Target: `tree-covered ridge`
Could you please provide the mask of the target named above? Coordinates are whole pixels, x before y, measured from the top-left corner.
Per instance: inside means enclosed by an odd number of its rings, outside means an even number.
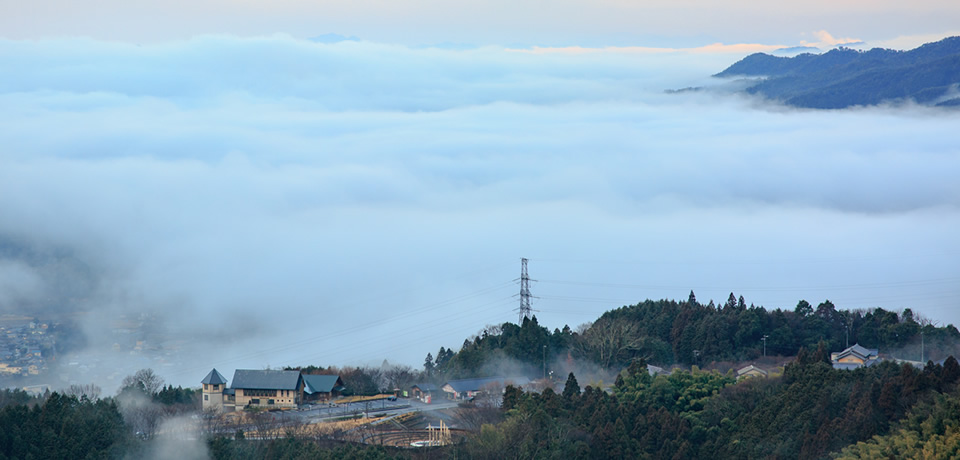
[[[828,352],[839,351],[855,343],[870,348],[875,348],[888,357],[917,361],[937,360],[959,352],[960,332],[952,325],[938,327],[907,309],[899,313],[878,308],[870,310],[840,310],[829,299],[815,306],[802,299],[793,310],[769,310],[746,303],[744,298],[733,294],[721,305],[699,303],[692,291],[687,301],[650,300],[608,311],[591,324],[573,331],[568,326],[552,331],[540,325],[535,317],[517,325],[510,323],[488,327],[475,337],[465,340],[458,353],[442,347],[435,357],[429,354],[424,366],[426,373],[436,380],[489,375],[506,359],[518,365],[513,368],[531,377],[542,376],[544,363],[564,375],[572,369],[562,366],[567,360],[580,360],[595,364],[601,368],[619,370],[639,358],[660,366],[681,365],[697,365],[705,367],[715,362],[736,362],[753,360],[766,355],[795,356],[802,347],[814,348],[823,341]]]
[[[960,375],[960,365],[950,357],[943,366],[931,365],[922,370],[889,362],[851,372],[835,370],[825,362],[826,352],[822,346],[815,352],[803,352],[797,361],[787,366],[783,378],[751,379],[735,384],[731,377],[695,369],[651,377],[639,362],[622,372],[613,394],[588,386],[582,394],[564,391],[561,396],[548,389],[538,394],[508,388],[503,400],[504,422],[482,427],[478,436],[461,448],[468,457],[490,458],[507,451],[513,458],[822,458],[853,443],[888,433],[891,425],[918,401],[940,401],[943,395],[956,395],[956,383]],[[925,418],[913,424],[940,426],[944,433],[957,423],[960,413],[941,408],[942,420]]]
[[[523,319],[522,325],[507,323],[496,326],[489,326],[471,339],[465,339],[458,352],[441,347],[433,361],[428,358],[425,364],[425,370],[436,380],[474,377],[488,375],[503,367],[504,362],[511,362],[514,372],[531,376],[541,376],[544,362],[556,356],[568,353],[574,342],[575,335],[567,325],[562,329],[556,329],[552,332],[540,325],[535,317]]]
[[[427,357],[422,371],[385,363],[378,368],[302,367],[304,373],[335,373],[367,392],[409,387],[413,383],[492,375],[540,377],[554,372],[553,378],[538,382],[538,392],[509,387],[455,409],[459,427],[472,432],[451,445],[422,450],[367,445],[343,438],[343,434],[314,435],[292,422],[264,437],[245,436],[250,426],[225,424],[212,417],[191,417],[199,405],[198,391],[170,386],[148,368],[126,377],[117,396],[98,400],[99,388],[94,385],[73,385],[68,391],[75,397],[56,394],[33,398],[21,392],[0,393],[0,458],[140,458],[165,442],[163,422],[179,417],[196,421],[197,440],[212,458],[514,458],[825,458],[831,455],[874,457],[878,454],[908,457],[954,455],[957,442],[960,366],[951,356],[960,334],[953,325],[938,327],[909,310],[840,310],[829,300],[815,306],[802,300],[791,310],[767,310],[731,293],[724,304],[700,303],[692,291],[686,301],[650,300],[608,311],[592,324],[548,330],[534,316],[517,324],[490,326],[464,342],[458,351],[445,347]],[[853,371],[835,370],[829,363],[830,352],[843,349],[847,341],[878,349],[884,357],[911,358],[913,365],[886,361]],[[733,361],[758,358],[766,345],[768,353],[795,357],[778,376],[736,381],[732,371],[700,370],[704,368],[730,369]],[[657,365],[682,365],[668,374],[650,375],[647,360]],[[921,339],[925,346],[925,367],[918,364]],[[76,449],[66,451],[60,437],[76,444]],[[587,369],[601,376],[574,373],[572,369]]]
[[[960,366],[951,356],[941,365],[929,364],[923,369],[887,362],[854,371],[834,370],[826,361],[828,353],[822,343],[815,351],[802,350],[780,378],[736,380],[730,375],[696,369],[651,377],[641,359],[620,372],[611,393],[588,385],[582,392],[574,374],[568,375],[562,393],[547,388],[538,393],[507,386],[502,398],[499,421],[481,425],[477,433],[454,445],[421,451],[352,444],[298,434],[296,425],[268,439],[247,439],[238,431],[207,430],[205,444],[211,458],[656,458],[825,458],[831,455],[847,458],[920,458],[953,458],[957,453],[960,400],[957,390]],[[0,410],[0,458],[128,458],[145,456],[158,441],[141,438],[113,397],[95,401],[55,393],[40,401],[8,405]]]
[[[699,304],[691,292],[691,299],[686,302],[666,300],[644,302],[610,311],[601,316],[584,335],[586,340],[581,349],[596,361],[622,367],[635,358],[642,357],[656,364],[705,364],[714,361],[740,361],[756,359],[763,354],[765,338],[766,353],[793,357],[801,347],[815,348],[822,340],[829,351],[839,351],[856,342],[900,359],[921,360],[921,341],[925,343],[924,358],[938,360],[954,353],[960,333],[953,325],[937,327],[907,309],[899,313],[878,308],[871,310],[839,310],[828,300],[814,306],[802,299],[792,311],[777,309],[770,311],[745,303],[743,297],[737,298],[732,293],[724,305]],[[593,328],[599,328],[597,334],[616,344],[603,355],[591,336]],[[622,336],[622,340],[611,340],[611,336]]]
[[[747,88],[748,92],[779,100],[789,105],[810,108],[833,109],[861,105],[872,105],[909,99],[924,104],[950,106],[960,104],[960,97],[956,93],[956,87],[960,80],[960,37],[949,37],[938,42],[926,44],[913,50],[903,51],[875,48],[868,51],[860,51],[847,48],[838,48],[823,54],[803,54],[793,57],[781,57],[760,53],[750,55],[717,74],[718,77],[757,76],[768,77]]]

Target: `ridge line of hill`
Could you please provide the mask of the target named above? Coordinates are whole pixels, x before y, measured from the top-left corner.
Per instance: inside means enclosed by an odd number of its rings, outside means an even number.
[[[793,57],[774,56],[764,53],[753,53],[713,76],[721,78],[756,78],[755,82],[746,88],[746,92],[763,96],[794,107],[824,109],[840,109],[849,107],[911,102],[924,105],[944,107],[960,107],[960,36],[954,36],[906,51],[877,48],[864,51],[840,47],[821,54],[804,53]]]

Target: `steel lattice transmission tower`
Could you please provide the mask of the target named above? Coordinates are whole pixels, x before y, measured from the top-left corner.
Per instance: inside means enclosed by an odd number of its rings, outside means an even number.
[[[527,268],[528,259],[524,258],[521,258],[521,268],[520,287],[520,291],[519,295],[520,299],[520,306],[514,310],[519,312],[518,324],[522,325],[524,318],[530,318],[534,310],[532,309],[530,300],[533,297],[530,292],[530,281]]]

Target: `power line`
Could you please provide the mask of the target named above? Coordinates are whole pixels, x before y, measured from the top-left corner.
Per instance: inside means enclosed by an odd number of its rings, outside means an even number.
[[[928,286],[942,284],[955,284],[960,278],[948,278],[894,282],[885,282],[839,285],[815,286],[801,286],[767,287],[762,288],[742,287],[736,290],[750,292],[764,292],[826,290],[849,290]],[[642,289],[688,289],[690,286],[668,285],[649,285],[593,282],[562,280],[542,280],[538,282],[554,284],[601,287]],[[701,287],[699,289],[718,290],[724,290],[730,288],[718,287]]]
[[[938,250],[930,252],[919,252],[915,251],[907,254],[891,254],[845,255],[814,257],[779,258],[763,258],[730,260],[726,258],[710,259],[698,258],[685,260],[657,258],[613,259],[570,259],[549,257],[545,258],[535,257],[533,261],[581,265],[636,265],[649,266],[653,265],[670,266],[698,265],[717,263],[739,265],[767,265],[839,263],[847,262],[894,261],[916,259],[950,258],[960,254],[959,250]]]
[[[492,294],[512,284],[512,282],[506,282],[479,290],[469,294],[459,296],[410,310],[400,314],[385,316],[381,316],[374,320],[362,323],[355,326],[343,328],[335,332],[321,336],[316,336],[256,350],[238,354],[222,362],[237,362],[261,356],[267,356],[325,341],[339,337],[354,335],[370,328],[396,322],[400,319],[417,316],[451,306],[458,303],[482,296]],[[197,345],[199,338],[182,344],[184,348]],[[503,302],[514,296],[509,296],[489,303]]]
[[[354,349],[358,346],[353,343],[337,342],[337,338],[345,336],[355,336],[361,332],[387,325],[391,320],[368,323],[357,327],[349,328],[317,338],[302,340],[256,351],[233,354],[218,361],[218,366],[226,367],[267,357],[277,357],[278,353],[288,351],[295,348],[310,348],[301,345],[314,342],[334,343],[334,345],[326,345],[317,351],[309,351],[295,355],[284,353],[284,357],[278,357],[279,362],[294,366],[319,358],[327,358],[337,355],[341,352]],[[452,312],[446,315],[437,316],[431,320],[418,323],[417,327],[405,327],[402,331],[372,336],[364,335],[364,346],[375,348],[381,344],[394,347],[401,343],[405,346],[433,341],[425,332],[435,331],[438,326],[444,325],[448,327],[454,318],[473,317],[480,316],[488,311],[476,307],[467,313],[459,312]],[[196,373],[209,367],[206,363],[195,367],[184,367],[168,375],[184,375]],[[477,305],[478,307],[506,305],[514,296],[509,296]],[[502,313],[495,316],[481,316],[488,321],[499,321],[503,317]],[[412,341],[397,341],[405,337],[415,337]],[[468,327],[475,330],[476,325],[472,324],[461,329],[466,331]]]

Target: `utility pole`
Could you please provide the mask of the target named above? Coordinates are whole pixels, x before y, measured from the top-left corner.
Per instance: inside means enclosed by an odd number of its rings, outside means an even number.
[[[846,348],[849,348],[849,326],[845,324],[846,340]]]
[[[543,345],[543,379],[547,378],[546,377],[546,362],[545,358],[546,350],[546,345]]]
[[[520,306],[513,311],[519,311],[518,325],[522,325],[524,318],[528,318],[532,316],[533,308],[532,310],[530,301],[533,296],[531,295],[529,285],[531,281],[528,274],[527,265],[528,259],[524,258],[521,258],[521,266],[520,289],[519,298],[520,296]]]
[[[921,333],[921,362],[925,367],[924,352],[924,333],[922,329],[921,329],[920,335]]]
[[[768,335],[764,335],[761,340],[763,341],[763,356],[766,357],[766,342],[769,336]]]

